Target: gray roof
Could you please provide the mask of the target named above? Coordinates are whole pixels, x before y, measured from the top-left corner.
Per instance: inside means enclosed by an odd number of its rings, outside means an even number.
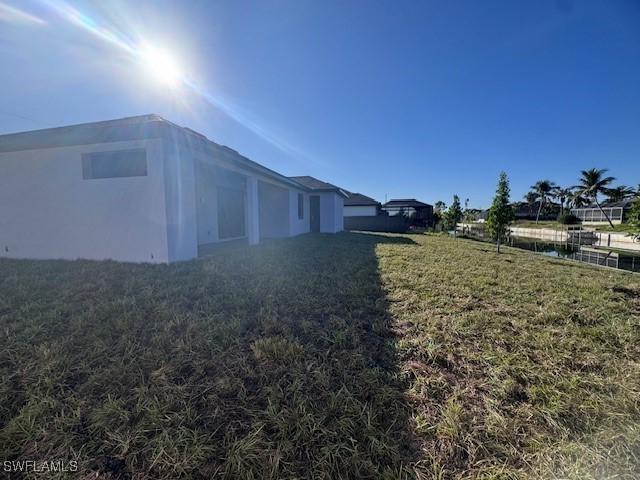
[[[377,206],[381,204],[374,199],[359,193],[347,192],[349,196],[344,202],[344,206]]]
[[[322,181],[311,176],[292,176],[287,178],[289,178],[313,191],[333,191],[338,193],[344,197],[348,199],[348,192],[341,188],[327,182]]]
[[[304,190],[310,189],[295,181],[243,156],[236,151],[226,146],[220,145],[210,140],[205,136],[188,128],[179,126],[155,114],[147,114],[138,116],[30,131],[0,135],[0,152],[7,152],[62,147],[67,146],[106,143],[133,140],[160,138],[168,139],[177,144],[183,143],[192,148],[200,149],[212,154],[224,155],[225,159],[243,168],[271,177],[291,186]]]
[[[620,207],[624,209],[631,208],[633,201],[634,203],[635,198],[629,198],[624,200],[616,202],[604,202],[600,204],[604,208],[615,208]],[[591,205],[586,205],[582,207],[572,207],[572,210],[579,209],[594,209],[599,210],[600,206],[599,208],[596,204],[589,204]]]
[[[383,204],[383,208],[388,207],[415,207],[419,208],[424,207],[431,207],[431,205],[418,201],[415,199],[392,199],[387,202]]]

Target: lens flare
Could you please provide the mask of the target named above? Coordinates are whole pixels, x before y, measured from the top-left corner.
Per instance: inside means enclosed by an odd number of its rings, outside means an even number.
[[[64,0],[37,0],[59,17],[101,40],[127,53],[155,80],[160,84],[176,89],[182,87],[196,94],[210,105],[223,113],[267,142],[292,158],[309,160],[322,164],[316,159],[312,158],[304,152],[288,143],[284,139],[265,128],[258,122],[254,120],[251,113],[237,106],[219,94],[215,95],[201,85],[195,83],[183,70],[171,52],[151,42],[141,44],[133,39],[140,39],[136,32],[126,31],[113,24],[108,24],[83,12],[72,6]]]
[[[28,13],[16,7],[0,2],[0,22],[3,21],[8,23],[25,24],[32,24],[45,25],[46,23],[44,20],[34,15]]]
[[[137,54],[143,66],[147,71],[150,77],[156,81],[171,87],[176,87],[183,83],[184,76],[180,67],[168,51],[161,48],[146,44],[137,49]]]

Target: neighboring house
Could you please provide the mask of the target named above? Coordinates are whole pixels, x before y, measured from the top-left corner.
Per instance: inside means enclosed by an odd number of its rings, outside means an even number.
[[[334,185],[322,181],[310,176],[294,176],[289,178],[308,189],[309,193],[310,215],[310,231],[315,232],[335,233],[344,230],[343,216],[344,201],[348,196],[346,191]]]
[[[536,216],[541,202],[537,201],[529,205],[527,202],[516,202],[511,204],[513,211],[515,220],[536,220]],[[540,221],[556,220],[561,210],[560,204],[548,201],[541,211],[539,219]],[[476,221],[480,223],[485,222],[487,218],[489,209],[479,211],[476,217]]]
[[[0,136],[0,256],[18,258],[51,259],[111,259],[123,261],[166,262],[191,259],[210,246],[233,240],[256,244],[262,239],[291,236],[315,230],[333,232],[342,230],[342,201],[345,196],[336,189],[316,189],[280,174],[246,158],[230,148],[216,144],[200,134],[172,123],[155,114],[19,133]]]
[[[363,216],[377,216],[380,210],[381,204],[375,200],[369,197],[359,193],[354,193],[348,192],[348,198],[344,200],[344,217]]]
[[[602,204],[602,208],[613,224],[620,224],[624,221],[629,210],[630,210],[635,199],[632,198],[617,202],[606,202]],[[578,217],[585,224],[590,224],[594,225],[601,224],[608,224],[607,220],[600,209],[597,205],[591,205],[584,207],[571,209],[571,213]]]
[[[540,201],[537,201],[529,205],[527,202],[516,202],[512,204],[515,219],[518,220],[537,220],[536,219],[540,205]],[[539,220],[556,220],[561,211],[561,205],[552,201],[547,201],[543,206],[540,212]]]
[[[382,205],[381,209],[390,216],[402,215],[411,218],[414,222],[416,226],[427,226],[433,224],[433,206],[416,200],[417,199],[392,199]]]

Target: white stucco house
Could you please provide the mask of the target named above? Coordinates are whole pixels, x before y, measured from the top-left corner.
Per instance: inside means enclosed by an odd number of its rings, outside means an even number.
[[[322,182],[314,184],[300,180],[311,177],[287,177],[246,158],[230,148],[216,144],[197,132],[174,124],[155,114],[5,135],[0,135],[0,257],[39,259],[89,259],[163,263],[192,259],[209,248],[223,242],[236,241],[257,244],[263,239],[292,236],[313,231],[334,233],[343,230],[343,191]]]
[[[344,202],[344,217],[378,216],[381,204],[374,199],[359,193],[354,193],[348,192],[348,197]]]
[[[343,215],[344,201],[348,196],[346,191],[332,184],[322,181],[310,176],[295,176],[289,178],[306,187],[312,192],[310,195],[310,230],[313,232],[327,232],[332,233],[342,231],[344,227]]]

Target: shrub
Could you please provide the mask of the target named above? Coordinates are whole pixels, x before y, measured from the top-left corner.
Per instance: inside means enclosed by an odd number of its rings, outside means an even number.
[[[558,223],[565,225],[573,225],[581,223],[581,221],[578,217],[573,214],[569,212],[565,212],[558,215],[557,219]]]

